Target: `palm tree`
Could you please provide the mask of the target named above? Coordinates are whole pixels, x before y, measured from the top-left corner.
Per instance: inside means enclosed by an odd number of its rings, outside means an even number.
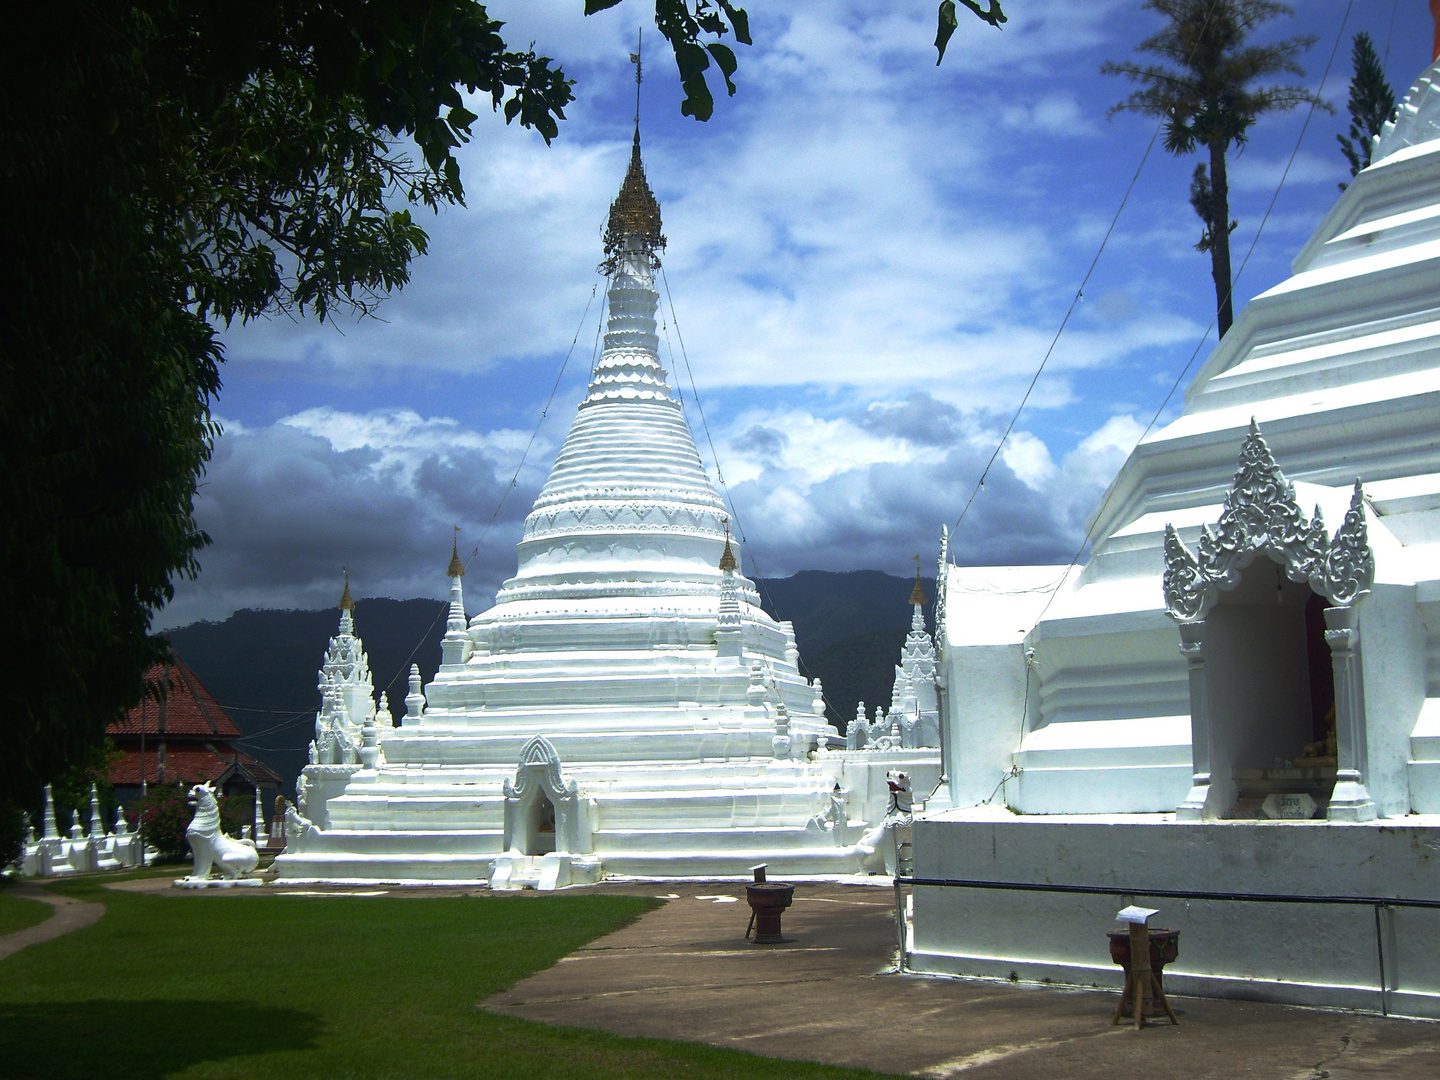
[[[1251,127],[1261,115],[1288,111],[1308,102],[1330,110],[1313,92],[1297,86],[1255,86],[1256,81],[1281,73],[1305,75],[1295,58],[1318,40],[1313,36],[1299,36],[1269,45],[1246,45],[1256,26],[1282,15],[1294,16],[1289,4],[1263,0],[1147,0],[1144,6],[1167,18],[1166,26],[1136,48],[1163,58],[1166,64],[1104,63],[1101,73],[1123,75],[1142,87],[1110,111],[1134,111],[1164,119],[1164,149],[1177,156],[1203,149],[1209,152],[1208,170],[1202,163],[1192,178],[1191,203],[1205,224],[1198,250],[1210,252],[1216,293],[1218,330],[1222,338],[1233,322],[1229,234],[1236,224],[1229,217],[1227,154],[1232,146],[1244,146]]]

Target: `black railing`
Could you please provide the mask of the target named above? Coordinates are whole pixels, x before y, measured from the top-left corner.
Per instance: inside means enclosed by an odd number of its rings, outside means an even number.
[[[1140,896],[1173,899],[1284,903],[1343,904],[1370,906],[1440,908],[1440,899],[1434,899],[1331,895],[1270,893],[1220,892],[1191,890],[1131,889],[1120,887],[996,881],[905,876],[898,879],[897,884],[997,890],[1123,896]]]

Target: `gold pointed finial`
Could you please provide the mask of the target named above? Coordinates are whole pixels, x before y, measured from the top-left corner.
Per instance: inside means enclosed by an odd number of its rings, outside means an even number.
[[[725,545],[718,566],[723,571],[738,571],[738,563],[735,557],[730,541],[730,532],[727,515],[720,520],[725,529]]]
[[[343,568],[344,574],[344,588],[338,606],[339,610],[353,612],[355,605],[350,589],[348,577],[348,566]]]
[[[458,534],[461,528],[457,525],[453,526],[454,534],[452,541],[452,556],[447,571],[447,576],[451,578],[464,577],[465,568],[458,554]]]
[[[922,583],[920,567],[920,557],[918,554],[912,557],[916,564],[916,577],[915,584],[908,602],[913,606],[922,606],[928,602]]]
[[[658,267],[659,261],[656,253],[666,247],[666,239],[662,233],[660,207],[647,181],[640,151],[639,116],[639,96],[642,73],[641,55],[638,51],[629,55],[636,68],[636,113],[631,158],[627,172],[617,197],[611,205],[603,238],[604,258],[599,269],[606,274],[614,274],[620,267],[629,240],[635,240],[652,268]],[[637,36],[637,51],[641,44]]]

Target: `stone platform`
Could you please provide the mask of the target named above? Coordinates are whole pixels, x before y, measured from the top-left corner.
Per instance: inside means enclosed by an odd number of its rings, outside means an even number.
[[[919,1076],[1011,1080],[1061,1076],[1071,1080],[1143,1080],[1182,1075],[1191,1080],[1297,1077],[1420,1079],[1440,1073],[1440,1028],[1432,1024],[1249,1002],[1174,997],[1181,1026],[1110,1027],[1114,993],[1055,989],[991,980],[959,980],[891,974],[895,949],[892,893],[888,888],[800,884],[784,920],[786,946],[754,946],[742,939],[749,914],[741,883],[649,885],[649,894],[673,897],[667,905],[483,1003],[491,1011],[548,1023],[597,1028],[623,1035],[695,1041],[793,1060],[809,1060]],[[1108,922],[1093,930],[1101,955]],[[633,885],[600,889],[643,891]]]

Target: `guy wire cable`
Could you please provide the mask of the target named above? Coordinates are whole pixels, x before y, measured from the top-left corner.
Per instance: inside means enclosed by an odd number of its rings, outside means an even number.
[[[1256,247],[1276,203],[1300,148],[1317,105],[1316,101],[1312,100],[1289,159],[1255,234],[1225,296],[1230,298]],[[1198,356],[1215,324],[1216,316],[1212,316],[1189,359],[1175,379],[1160,405],[1155,411],[1137,443],[1145,438],[1151,431]],[[1036,621],[1036,626],[1042,620],[1091,541],[1088,529],[1081,544],[1051,591],[1050,596]],[[1319,84],[1321,91],[1327,81],[1353,6],[1353,0],[1349,0],[1341,21],[1330,56]],[[1099,523],[1113,495],[1113,489],[1108,489],[1091,521]]]
[[[1096,252],[1055,334],[1025,392],[952,528],[953,533],[958,534],[960,526],[977,496],[984,486],[985,480],[1017,423],[1075,309],[1083,298],[1083,292],[1108,244],[1142,171],[1150,156],[1165,122],[1163,118],[1157,121],[1155,128]],[[1193,57],[1204,31],[1220,0],[1214,0],[1209,9],[1188,60]]]
[[[313,719],[314,710],[305,710],[300,712],[288,714],[288,718],[269,727],[256,732],[246,733],[239,739],[233,739],[229,741],[245,741],[264,736],[279,730],[293,726],[307,719]],[[222,708],[231,709],[237,711],[247,711],[242,708],[233,706],[222,706]]]
[[[670,321],[676,324],[676,337],[681,347],[681,355],[691,387],[691,395],[696,405],[711,453],[718,481],[723,490],[742,545],[742,552],[750,561],[757,590],[764,593],[764,599],[771,608],[775,607],[773,596],[764,582],[757,559],[746,535],[735,504],[733,493],[724,478],[715,446],[701,402],[676,315],[667,276],[662,265],[661,274],[670,313]],[[844,722],[845,718],[826,697],[822,680],[821,697],[828,709]],[[667,323],[661,318],[673,368],[674,364],[674,350],[669,339]],[[802,675],[813,682],[803,658],[799,658],[797,645],[798,666]],[[683,411],[684,405],[683,391],[678,388]]]
[[[591,292],[571,343],[563,359],[545,405],[525,447],[509,483],[503,490],[489,520],[482,531],[465,563],[467,568],[477,555],[480,546],[494,524],[510,492],[517,486],[519,474],[523,467],[535,440],[548,415],[571,357],[578,341],[579,334],[584,327],[598,287],[592,283]],[[415,655],[443,616],[448,616],[448,601],[439,601],[439,607],[430,625],[412,649],[398,671],[382,689],[387,694],[401,676],[407,673]]]

